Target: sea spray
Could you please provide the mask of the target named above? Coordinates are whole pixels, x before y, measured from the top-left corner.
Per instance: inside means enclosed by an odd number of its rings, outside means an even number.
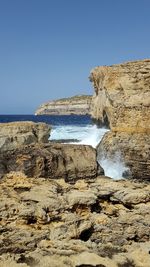
[[[86,145],[90,145],[95,148],[101,140],[105,133],[110,130],[105,128],[101,128],[96,126],[97,125],[88,124],[82,125],[84,124],[80,124],[76,125],[61,125],[53,126],[52,132],[51,133],[50,140],[61,141],[64,143],[79,144]],[[104,156],[98,155],[98,161],[99,163],[103,168],[106,176],[108,176],[114,179],[121,179],[123,178],[125,173],[127,174],[129,173],[129,169],[125,166],[124,161],[120,153],[116,153],[113,158],[114,159],[110,159]]]
[[[89,131],[87,135],[83,140],[79,142],[79,144],[90,145],[95,148],[101,140],[104,135],[106,131],[109,131],[105,128],[98,128],[95,124]]]
[[[116,152],[113,158],[114,159],[109,159],[103,156],[100,159],[98,156],[98,161],[100,165],[101,165],[104,170],[105,176],[111,177],[112,178],[116,180],[119,180],[124,178],[130,174],[129,168],[125,166],[125,164],[122,157],[120,153],[118,152],[117,154]]]

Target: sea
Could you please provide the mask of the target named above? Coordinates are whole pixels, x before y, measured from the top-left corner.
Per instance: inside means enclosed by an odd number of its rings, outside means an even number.
[[[65,143],[86,144],[95,147],[97,146],[104,134],[107,130],[106,127],[98,127],[92,120],[90,116],[86,115],[0,115],[0,123],[12,122],[19,121],[24,121],[43,122],[49,124],[52,128],[51,133],[49,139],[51,141],[56,141]]]
[[[0,115],[0,123],[12,122],[19,121],[24,121],[43,122],[49,124],[52,128],[49,139],[52,142],[58,142],[75,144],[90,145],[95,148],[101,140],[106,132],[110,130],[105,125],[101,126],[96,125],[89,115]],[[103,168],[106,176],[108,176],[114,179],[121,179],[126,168],[120,156],[121,155],[116,155],[113,161],[111,161],[105,158],[98,157],[98,161]]]

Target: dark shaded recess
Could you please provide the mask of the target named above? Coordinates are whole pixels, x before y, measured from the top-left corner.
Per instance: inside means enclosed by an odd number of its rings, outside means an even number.
[[[13,229],[10,228],[6,228],[4,227],[6,226],[0,228],[0,234],[7,232],[8,232]],[[0,218],[0,221],[2,221],[2,218]]]
[[[136,234],[131,238],[127,237],[127,240],[130,241],[131,240],[135,242],[139,242],[140,240],[139,236]]]
[[[59,215],[55,216],[57,215],[53,216],[50,216],[50,222],[60,222],[61,220],[61,216]],[[48,221],[47,224],[49,223]]]
[[[0,244],[0,255],[2,255],[4,253],[13,253],[17,254],[24,253],[27,249],[28,248],[21,246],[23,247],[16,247],[18,246],[14,244],[12,247],[12,241],[8,239],[4,239],[3,242],[2,247]]]
[[[18,193],[27,192],[25,191],[30,191],[30,188],[26,187],[28,188],[25,187],[23,188],[19,187],[21,188],[14,188],[14,190]]]
[[[106,267],[106,266],[102,264],[94,265],[86,264],[82,264],[80,265],[76,265],[76,267]],[[129,267],[129,266],[128,265],[128,267]]]
[[[123,204],[125,203],[122,203],[124,206],[125,207],[129,210],[133,210],[134,208],[135,207],[131,204],[129,203]]]
[[[105,126],[110,129],[110,125],[108,117],[106,111],[104,109],[103,114],[103,120],[104,126]]]
[[[91,207],[91,212],[93,212],[100,213],[102,209],[100,205],[98,200],[97,199],[96,203],[92,204]]]
[[[22,253],[17,261],[17,263],[25,263],[30,266],[37,264],[37,261],[31,257],[29,257],[31,256],[27,257],[24,255]]]
[[[33,216],[32,216],[28,218],[27,221],[27,225],[33,224],[37,223],[37,218],[36,218]]]
[[[136,265],[132,262],[134,261],[127,260],[126,262],[122,264],[118,264],[118,267],[136,267]]]
[[[102,201],[106,201],[111,203],[115,203],[114,204],[116,203],[117,204],[121,203],[117,200],[112,201],[110,198],[113,196],[113,193],[109,192],[111,193],[104,194],[106,195],[99,196],[99,200]]]
[[[132,174],[130,170],[130,169],[126,170],[125,170],[122,175],[123,178],[132,178]]]
[[[44,170],[46,174],[49,170],[48,165],[48,159],[46,158],[44,158]],[[53,160],[53,159],[52,158],[52,160]]]
[[[110,129],[110,125],[108,117],[106,112],[104,110],[103,113],[103,120],[97,119],[92,118],[93,123],[95,123],[96,124],[98,128],[107,127],[105,128]]]
[[[38,136],[35,130],[33,129],[32,128],[32,132],[36,139],[38,140]]]
[[[88,241],[93,233],[93,229],[94,231],[93,227],[88,228],[90,229],[83,230],[79,236],[79,239],[86,242],[87,241]]]
[[[45,206],[42,208],[44,210],[46,214],[50,212],[49,207]]]

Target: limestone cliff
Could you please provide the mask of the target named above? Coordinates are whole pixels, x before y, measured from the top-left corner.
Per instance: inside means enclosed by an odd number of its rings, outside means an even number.
[[[91,72],[90,79],[93,83],[95,90],[92,102],[92,108],[91,112],[94,119],[105,121],[109,121],[111,131],[107,133],[98,147],[99,155],[106,157],[113,158],[118,152],[121,153],[126,163],[130,168],[133,177],[138,178],[146,178],[150,179],[150,101],[150,61],[148,58],[147,60],[135,61],[117,65],[97,67]]]
[[[85,115],[90,113],[90,107],[92,96],[86,95],[80,95],[82,96],[77,95],[79,96],[74,96],[69,98],[65,98],[52,101],[50,101],[41,105],[36,111],[35,114],[38,115],[67,115],[74,114],[81,115]]]

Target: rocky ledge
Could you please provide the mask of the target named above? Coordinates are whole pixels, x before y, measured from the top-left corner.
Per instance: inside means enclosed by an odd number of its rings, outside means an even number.
[[[150,180],[150,61],[148,58],[147,60],[135,61],[117,65],[97,67],[91,71],[90,79],[93,83],[95,90],[91,106],[92,110],[91,110],[93,118],[100,121],[104,121],[109,124],[110,130],[104,137],[98,147],[99,160],[106,158],[111,160],[118,159],[118,154],[129,168],[131,176],[136,179],[146,179]]]
[[[69,98],[65,98],[52,101],[50,101],[41,105],[36,111],[35,114],[38,115],[71,115],[69,114],[83,115],[90,114],[90,107],[92,96],[86,95],[78,95]]]

